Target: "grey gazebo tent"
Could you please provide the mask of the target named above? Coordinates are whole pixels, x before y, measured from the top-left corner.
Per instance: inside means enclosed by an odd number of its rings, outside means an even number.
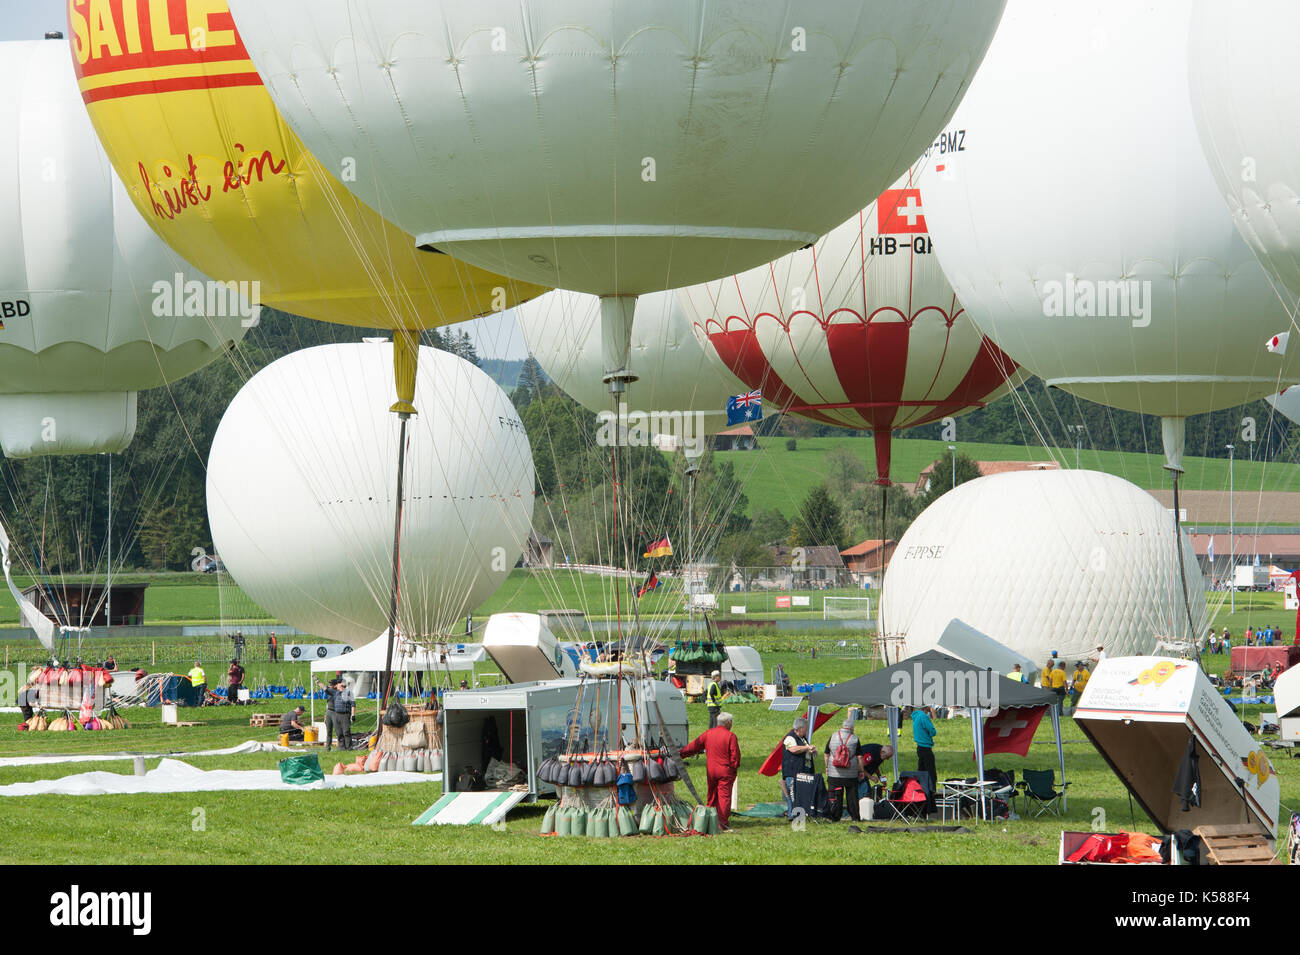
[[[815,724],[815,709],[827,704],[887,707],[895,778],[898,774],[898,712],[904,707],[933,706],[959,706],[967,708],[971,713],[974,750],[980,779],[984,777],[983,721],[991,710],[1048,706],[1052,719],[1062,783],[1066,780],[1061,738],[1059,697],[1053,692],[1008,679],[986,668],[978,667],[938,651],[927,651],[890,666],[812,694],[808,698],[810,726]]]

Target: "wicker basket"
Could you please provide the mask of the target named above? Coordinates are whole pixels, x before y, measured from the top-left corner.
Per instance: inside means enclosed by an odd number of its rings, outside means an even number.
[[[438,722],[438,711],[431,709],[407,708],[411,723],[422,722],[425,727],[427,746],[430,750],[442,752],[442,741],[441,728]],[[407,728],[383,725],[379,743],[377,748],[387,753],[392,753],[399,756],[417,752],[401,745],[401,740]]]

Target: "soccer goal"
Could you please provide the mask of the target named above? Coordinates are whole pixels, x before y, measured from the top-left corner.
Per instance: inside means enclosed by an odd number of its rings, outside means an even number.
[[[823,602],[823,620],[844,619],[867,620],[871,618],[871,597],[857,597],[825,596]]]

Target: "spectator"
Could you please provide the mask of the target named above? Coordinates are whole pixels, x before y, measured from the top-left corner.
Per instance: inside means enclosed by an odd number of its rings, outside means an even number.
[[[1020,664],[1016,662],[1010,672],[1006,674],[1006,677],[1016,682],[1025,683],[1027,680],[1026,676],[1023,672]]]
[[[931,792],[937,785],[937,771],[933,748],[937,732],[932,719],[932,711],[930,707],[922,707],[914,710],[911,717],[913,728],[913,740],[917,746],[918,770],[930,774]]]
[[[111,653],[105,659],[103,667],[106,671],[116,671],[118,667],[114,657]]]
[[[244,669],[237,659],[232,658],[227,675],[228,684],[227,689],[227,701],[232,704],[238,704],[239,700],[238,694],[242,686],[245,673]]]
[[[793,728],[783,739],[782,767],[781,771],[787,806],[787,815],[792,815],[795,779],[800,773],[813,773],[815,748],[808,738],[808,722],[806,717],[800,716],[794,721]]]
[[[827,786],[830,791],[841,790],[843,805],[853,820],[858,820],[858,781],[862,773],[859,757],[860,742],[854,733],[855,721],[851,708],[850,714],[844,721],[840,729],[832,734],[825,747],[827,780]]]
[[[355,696],[340,677],[331,678],[328,686],[317,683],[327,695],[326,722],[327,729],[326,752],[332,748],[333,735],[337,732],[341,749],[352,749],[351,725],[355,715]]]

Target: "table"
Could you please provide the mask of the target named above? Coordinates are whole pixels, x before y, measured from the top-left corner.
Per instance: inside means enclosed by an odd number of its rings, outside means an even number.
[[[967,781],[963,779],[952,779],[941,782],[944,795],[941,805],[942,819],[946,822],[948,809],[952,808],[955,812],[955,818],[960,819],[960,812],[964,801],[970,799],[974,801],[977,809],[977,819],[987,820],[987,798],[991,790],[997,786],[996,781],[989,780],[975,781]]]

